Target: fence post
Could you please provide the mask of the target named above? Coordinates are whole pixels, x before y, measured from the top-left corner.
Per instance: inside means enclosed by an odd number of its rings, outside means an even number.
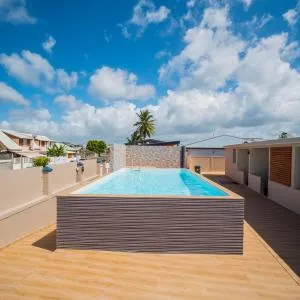
[[[103,164],[99,162],[97,162],[97,175],[100,177],[104,176],[103,175]]]
[[[43,184],[43,193],[44,195],[48,195],[50,194],[49,185],[49,173],[53,171],[52,167],[46,166],[42,168]]]
[[[76,182],[82,182],[83,180],[84,164],[82,162],[78,162],[77,164],[76,171]]]

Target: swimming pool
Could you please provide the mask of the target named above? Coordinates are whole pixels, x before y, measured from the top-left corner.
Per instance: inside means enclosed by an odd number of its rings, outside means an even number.
[[[244,199],[216,183],[185,169],[132,169],[124,168],[70,193],[57,195],[57,248],[63,248],[114,251],[175,253],[186,253],[243,254],[243,233]]]
[[[185,169],[122,169],[79,190],[72,193],[75,194],[92,194],[115,195],[167,195],[184,196],[229,196],[226,192],[213,185],[201,177],[190,171]]]

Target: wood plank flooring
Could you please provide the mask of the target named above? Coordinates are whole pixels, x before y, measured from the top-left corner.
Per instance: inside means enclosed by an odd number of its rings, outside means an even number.
[[[299,276],[284,264],[276,254],[277,248],[271,250],[272,239],[267,236],[266,231],[259,233],[260,227],[257,218],[249,217],[250,212],[259,214],[248,202],[246,217],[251,227],[245,221],[244,255],[211,255],[189,254],[162,254],[98,251],[74,250],[56,250],[55,243],[55,224],[26,237],[5,248],[0,251],[0,299],[122,299],[157,300],[164,299],[290,299],[300,299],[300,286],[297,282]],[[288,248],[289,258],[297,265],[298,237],[295,236],[293,249],[293,241],[289,239]],[[244,187],[237,186],[236,191],[246,195],[249,199],[261,197],[249,191]],[[298,224],[292,217],[291,223],[294,227]],[[289,262],[288,255],[282,260]],[[280,230],[277,236],[284,236]],[[282,229],[289,231],[288,225]],[[284,212],[280,208],[280,217]],[[282,244],[287,244],[286,238]],[[266,218],[271,223],[267,214]],[[264,241],[260,239],[258,235],[262,237]]]

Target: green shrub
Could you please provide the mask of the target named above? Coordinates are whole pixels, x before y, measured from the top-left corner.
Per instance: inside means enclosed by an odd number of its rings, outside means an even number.
[[[33,165],[34,167],[38,167],[40,166],[45,167],[49,162],[50,161],[48,157],[37,157],[32,159],[33,161]]]
[[[59,145],[55,144],[50,148],[49,148],[47,152],[47,156],[52,157],[56,157],[65,156],[66,153],[65,148],[63,145]]]

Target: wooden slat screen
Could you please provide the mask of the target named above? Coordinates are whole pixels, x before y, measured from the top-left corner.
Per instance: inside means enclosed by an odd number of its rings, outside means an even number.
[[[272,149],[271,147],[270,158],[270,180],[287,186],[291,186],[291,178],[292,156],[292,147],[273,147]]]
[[[57,248],[65,248],[119,251],[148,252],[157,252],[223,254],[243,254],[243,233],[244,199],[193,199],[168,199],[164,198],[146,199],[142,197],[138,198],[106,197],[107,196],[91,197],[86,196],[78,197],[71,196],[58,196],[57,207]]]

